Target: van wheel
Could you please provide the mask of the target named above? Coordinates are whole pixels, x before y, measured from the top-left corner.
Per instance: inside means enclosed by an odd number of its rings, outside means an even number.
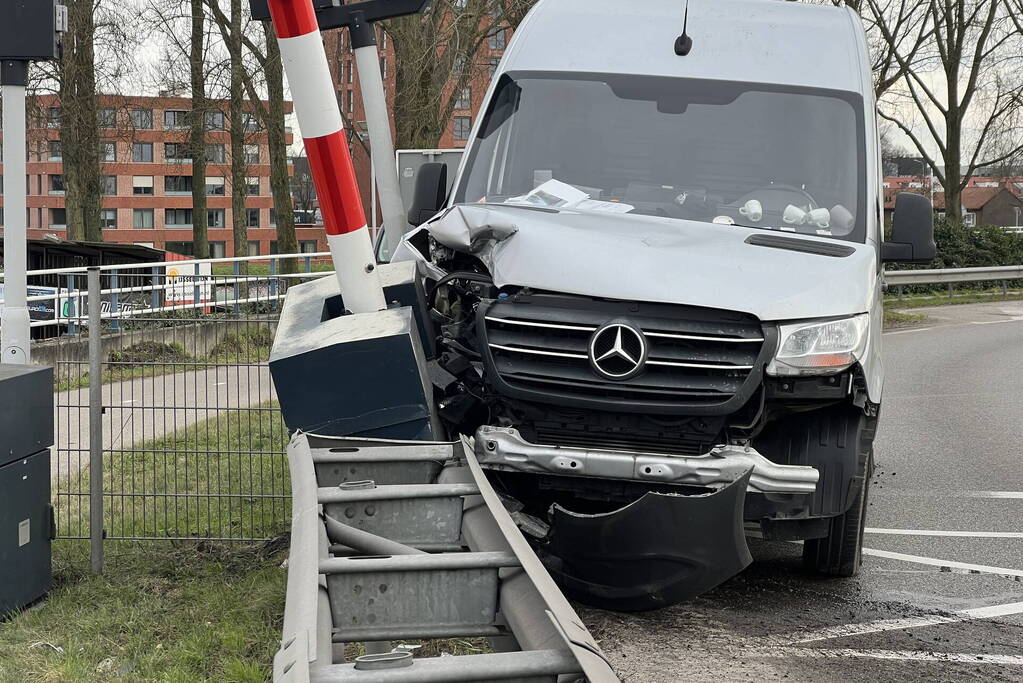
[[[805,540],[803,548],[803,563],[805,568],[823,575],[839,577],[851,577],[858,573],[862,559],[862,546],[866,515],[869,484],[873,474],[873,455],[871,451],[865,464],[863,477],[856,496],[851,506],[844,514],[831,518],[827,537]]]

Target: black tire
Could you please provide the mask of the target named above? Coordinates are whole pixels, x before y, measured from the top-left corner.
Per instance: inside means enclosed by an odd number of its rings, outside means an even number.
[[[862,547],[870,480],[873,473],[873,452],[868,455],[859,489],[849,509],[844,514],[831,518],[827,537],[805,540],[803,548],[803,561],[804,567],[819,574],[837,577],[851,577],[858,573],[862,560]]]

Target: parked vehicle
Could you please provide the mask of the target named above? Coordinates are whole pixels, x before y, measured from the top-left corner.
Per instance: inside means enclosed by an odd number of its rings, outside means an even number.
[[[665,0],[630,3],[586,0],[541,0],[517,30],[492,81],[449,197],[442,165],[422,166],[409,219],[418,228],[406,236],[394,259],[417,259],[429,277],[427,296],[442,353],[438,365],[458,381],[446,385],[438,410],[451,435],[474,435],[476,456],[491,472],[547,566],[569,595],[603,606],[628,609],[652,608],[706,591],[750,564],[745,534],[803,542],[805,565],[825,575],[850,576],[858,569],[884,375],[881,352],[883,262],[927,262],[934,254],[931,207],[923,196],[899,195],[889,242],[883,239],[881,169],[869,56],[859,19],[849,8],[758,0],[690,0],[685,51],[681,2]]]

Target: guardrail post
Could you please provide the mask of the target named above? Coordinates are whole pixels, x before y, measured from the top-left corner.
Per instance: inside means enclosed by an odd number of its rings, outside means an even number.
[[[951,299],[953,296],[953,285],[951,282],[947,284],[948,296]]]
[[[111,293],[111,312],[114,316],[111,320],[111,329],[117,331],[121,330],[120,329],[118,314],[118,309],[119,297],[116,291]],[[110,284],[111,288],[116,290],[120,284],[116,270],[110,274]]]
[[[193,305],[197,306],[200,302],[200,288],[199,284],[200,270],[200,263],[195,263],[193,267],[194,274]]]
[[[305,263],[305,272],[310,274],[311,270],[311,263],[312,257],[307,255],[304,259]]]
[[[1007,297],[1008,293],[1008,283],[1006,280],[1002,280],[1001,283],[1002,295]]]
[[[269,284],[271,301],[273,309],[276,310],[277,306],[277,282],[276,278],[277,266],[277,260],[275,259],[270,261],[269,271],[270,273],[270,280]]]
[[[157,309],[161,307],[161,300],[160,293],[162,289],[158,289],[158,283],[165,284],[165,281],[160,279],[160,268],[155,266],[151,268],[152,282],[152,286],[150,308]]]
[[[233,287],[234,298],[233,313],[236,317],[240,316],[240,306],[239,302],[240,296],[240,287],[237,280],[240,275],[240,261],[235,261],[233,265],[233,272],[236,281]]]
[[[77,336],[78,330],[77,316],[81,315],[81,299],[78,288],[75,285],[75,278],[74,274],[67,274],[68,292],[68,300],[71,304],[72,309],[69,313],[68,318],[68,336]]]
[[[903,299],[904,292],[904,288],[902,285],[898,285],[897,288],[897,297],[899,300]]]
[[[94,574],[102,574],[103,566],[103,474],[102,451],[103,442],[102,423],[103,408],[102,403],[102,348],[100,267],[89,267],[87,276],[89,333],[88,338],[89,366],[89,475],[90,549],[91,569]]]

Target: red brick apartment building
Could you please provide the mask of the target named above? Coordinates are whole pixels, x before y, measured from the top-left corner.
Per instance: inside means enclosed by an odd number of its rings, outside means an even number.
[[[454,110],[442,136],[437,145],[438,149],[462,148],[466,145],[471,127],[482,103],[483,97],[512,33],[509,28],[495,33],[484,40],[476,59],[473,82],[461,92],[456,100]],[[361,133],[367,145],[365,115],[355,59],[346,30],[324,32],[324,43],[333,80],[341,110],[347,121],[352,122],[357,133]],[[381,72],[388,101],[392,102],[395,92],[395,54],[392,43],[383,30],[377,28],[377,42]],[[362,144],[354,141],[351,148],[357,178],[368,219],[370,214],[371,166],[369,156]],[[394,132],[393,108],[390,108],[392,128]],[[400,143],[395,139],[395,146],[400,147]]]
[[[99,98],[101,172],[103,189],[101,217],[104,241],[143,245],[187,255],[192,255],[192,174],[187,153],[189,98],[104,95]],[[28,134],[28,238],[37,240],[51,234],[64,238],[66,234],[62,155],[59,137],[61,110],[57,96],[39,96],[29,105]],[[233,256],[229,135],[224,126],[228,101],[213,102],[214,110],[208,114],[208,164],[206,181],[211,257]],[[253,118],[246,133],[246,217],[248,224],[249,256],[276,253],[275,217],[269,181],[270,171],[267,137]],[[297,228],[300,251],[326,251],[322,227]],[[0,226],[4,219],[0,202]]]

